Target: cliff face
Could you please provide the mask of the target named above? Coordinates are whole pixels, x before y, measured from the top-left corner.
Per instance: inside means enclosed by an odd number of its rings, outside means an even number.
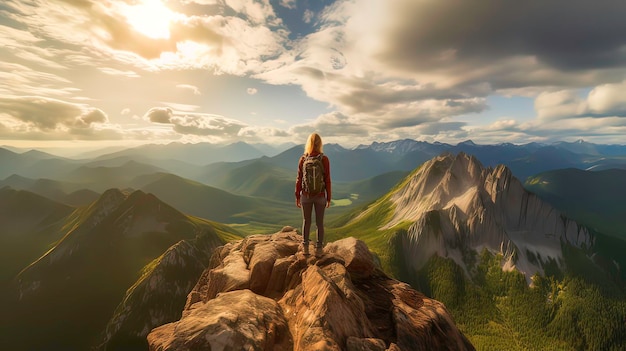
[[[180,320],[154,329],[147,337],[150,350],[381,350],[474,350],[472,346],[458,330],[443,304],[426,297],[406,284],[386,276],[377,266],[373,257],[364,243],[353,238],[343,239],[329,244],[317,255],[306,256],[297,248],[302,239],[293,228],[287,227],[274,235],[257,235],[226,244],[215,252],[210,263],[189,295]]]
[[[503,269],[516,269],[525,274],[528,281],[535,272],[543,273],[543,265],[549,262],[562,264],[562,245],[566,244],[586,249],[593,245],[593,239],[587,229],[568,219],[533,194],[527,192],[507,167],[484,168],[476,158],[460,153],[456,156],[443,155],[423,164],[406,182],[391,195],[391,200],[395,206],[392,220],[383,227],[388,228],[405,221],[413,222],[402,240],[407,265],[414,269],[420,269],[433,254],[454,259],[461,267],[465,267],[463,254],[469,250],[480,251],[485,248],[504,255]]]

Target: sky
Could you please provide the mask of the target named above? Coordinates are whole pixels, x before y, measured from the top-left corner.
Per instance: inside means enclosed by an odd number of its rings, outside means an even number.
[[[625,144],[626,120],[626,1],[620,0],[230,0],[5,0],[0,3],[0,145],[28,148],[87,148],[148,143],[184,142],[302,144],[310,133],[319,132],[325,143],[338,143],[347,147],[408,138],[422,141],[456,143],[469,139],[480,144],[544,142],[583,140],[603,144]]]

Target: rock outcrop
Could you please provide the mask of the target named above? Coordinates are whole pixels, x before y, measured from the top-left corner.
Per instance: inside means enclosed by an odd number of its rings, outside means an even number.
[[[287,227],[274,235],[255,235],[236,242],[231,242],[216,250],[209,265],[190,294],[180,320],[154,329],[147,337],[150,350],[156,351],[175,350],[378,350],[473,350],[473,347],[457,328],[444,305],[423,295],[406,284],[388,277],[377,265],[373,256],[362,241],[349,238],[330,243],[322,250],[305,257],[299,245],[303,238],[293,228]]]
[[[206,247],[215,248],[222,244],[217,236],[205,235],[194,240],[182,240],[171,247],[162,255],[145,267],[141,277],[126,293],[122,301],[117,307],[107,325],[100,344],[96,349],[102,351],[111,350],[130,349],[143,350],[147,349],[146,336],[153,328],[179,319],[181,310],[185,304],[187,295],[196,283],[198,278],[206,268],[211,250]]]
[[[543,274],[543,265],[549,262],[563,265],[562,244],[582,248],[590,248],[593,244],[593,238],[586,228],[567,218],[524,188],[507,167],[501,165],[494,168],[484,168],[475,157],[460,153],[456,156],[449,154],[443,155],[426,162],[389,196],[394,208],[393,218],[383,228],[391,228],[400,223],[413,222],[401,242],[407,265],[414,270],[419,270],[433,254],[454,259],[461,267],[465,267],[463,256],[466,252],[486,249],[504,255],[503,269],[516,269],[525,274],[528,281],[537,272]]]

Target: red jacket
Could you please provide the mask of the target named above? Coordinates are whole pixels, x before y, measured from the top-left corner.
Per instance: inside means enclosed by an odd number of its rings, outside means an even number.
[[[327,201],[331,201],[331,188],[330,165],[329,160],[327,156],[323,154],[322,158],[322,162],[324,167],[324,172],[325,192],[320,193],[318,196],[322,196],[325,195]],[[295,194],[296,199],[301,199],[301,194],[308,195],[302,188],[302,182],[303,172],[302,167],[305,156],[304,154],[299,161],[297,177],[296,181]],[[311,153],[311,156],[315,156],[319,155],[319,153]]]

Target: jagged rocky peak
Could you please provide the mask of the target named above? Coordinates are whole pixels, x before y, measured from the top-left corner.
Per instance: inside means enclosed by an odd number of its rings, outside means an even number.
[[[180,320],[153,329],[147,337],[150,350],[351,350],[473,350],[473,347],[457,328],[444,305],[423,295],[406,284],[389,277],[379,268],[364,242],[349,238],[330,243],[320,252],[305,256],[299,246],[302,236],[289,226],[280,232],[272,235],[256,235],[224,245],[216,250],[209,265],[190,294]]]
[[[394,211],[392,220],[382,228],[390,228],[407,221],[412,222],[403,243],[406,257],[412,257],[408,265],[415,269],[420,269],[433,254],[454,259],[461,267],[465,267],[463,260],[463,250],[470,249],[478,252],[485,248],[495,253],[504,255],[503,268],[516,269],[525,274],[528,280],[535,272],[543,273],[543,265],[551,261],[562,264],[562,243],[582,248],[592,247],[593,239],[587,229],[568,219],[533,194],[526,191],[508,168],[502,165],[492,168],[485,168],[475,157],[462,153],[456,155],[445,154],[428,161],[412,174],[406,182],[391,195]]]
[[[395,216],[386,227],[392,227],[405,220],[417,220],[423,213],[434,209],[446,207],[451,201],[469,190],[480,181],[483,168],[481,164],[475,157],[462,153],[455,155],[446,153],[426,162],[413,173],[405,184],[392,195],[392,201],[396,204]]]

